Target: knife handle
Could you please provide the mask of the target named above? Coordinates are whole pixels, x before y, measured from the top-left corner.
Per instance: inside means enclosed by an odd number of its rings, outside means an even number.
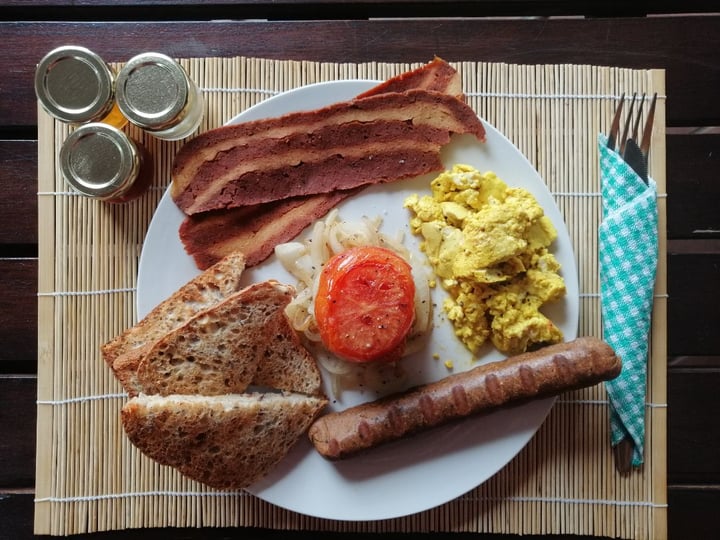
[[[628,437],[624,437],[618,444],[613,447],[613,454],[614,454],[616,470],[622,475],[627,475],[631,471],[632,465],[632,457],[634,449],[634,442]]]

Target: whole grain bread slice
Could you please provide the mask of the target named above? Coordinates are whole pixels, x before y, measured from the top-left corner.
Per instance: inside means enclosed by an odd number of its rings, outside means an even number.
[[[322,380],[316,361],[303,345],[283,312],[295,291],[292,287],[270,280],[248,286],[215,305],[196,314],[183,324],[152,343],[146,344],[116,358],[112,369],[130,396],[141,394],[198,394],[213,395],[244,392],[249,385],[320,395]]]
[[[273,348],[269,347],[267,328],[279,328],[286,320],[284,309],[295,293],[292,287],[269,280],[250,285],[215,305],[198,313],[181,326],[162,337],[145,351],[137,369],[137,385],[143,393],[164,395],[177,394],[217,395],[244,392],[253,380],[259,365],[265,357],[274,354]],[[302,347],[293,349],[292,354],[301,354],[306,351]],[[288,341],[291,336],[282,336]]]
[[[129,400],[122,409],[122,422],[129,439],[141,452],[158,462],[175,468],[188,477],[218,489],[242,489],[252,484],[267,474],[287,453],[327,404],[324,398],[292,393],[266,393],[262,394],[232,394],[220,396],[174,395],[165,397],[141,395]]]
[[[155,308],[136,324],[101,346],[101,353],[108,366],[113,367],[117,358],[156,341],[172,330],[180,326],[197,313],[219,302],[241,288],[240,278],[245,267],[245,256],[240,252],[233,252],[188,282]],[[125,358],[119,365],[138,365],[139,358]]]
[[[263,353],[251,385],[273,389],[304,393],[311,395],[323,395],[321,374],[316,361],[310,352],[306,349],[285,315],[283,309],[283,316],[274,318],[264,331],[265,340]]]

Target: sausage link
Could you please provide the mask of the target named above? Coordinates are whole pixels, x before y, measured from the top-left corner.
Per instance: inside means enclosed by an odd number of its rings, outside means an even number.
[[[309,437],[318,452],[328,459],[341,459],[392,440],[472,414],[491,411],[501,406],[559,394],[563,392],[593,385],[616,377],[621,372],[621,360],[605,342],[593,337],[582,337],[570,342],[549,346],[492,363],[481,365],[465,372],[454,374],[435,382],[415,387],[406,391],[320,417],[309,429]]]

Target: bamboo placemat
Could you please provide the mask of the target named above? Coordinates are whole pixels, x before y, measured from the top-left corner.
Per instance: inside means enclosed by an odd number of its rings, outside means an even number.
[[[247,494],[214,492],[144,457],[127,440],[118,419],[125,397],[100,355],[98,346],[134,323],[138,260],[149,221],[169,180],[168,170],[180,143],[161,142],[132,129],[128,130],[149,149],[154,158],[155,182],[151,192],[138,201],[117,207],[70,194],[57,169],[57,152],[69,129],[39,111],[39,285],[38,432],[35,532],[56,535],[140,527],[258,526],[267,528],[367,532],[461,531],[530,534],[555,533],[655,539],[666,537],[666,386],[665,149],[664,145],[665,99],[664,72],[575,65],[517,65],[457,62],[469,104],[484,118],[509,137],[539,170],[563,213],[574,245],[579,271],[581,298],[580,335],[601,335],[597,233],[601,213],[597,135],[607,131],[617,97],[623,92],[659,92],[650,173],[658,183],[660,222],[660,264],[658,268],[647,403],[647,442],[644,468],[624,478],[616,473],[609,444],[607,396],[602,385],[562,395],[542,427],[523,451],[489,481],[450,503],[409,517],[372,522],[343,522],[313,518],[280,509]],[[218,126],[250,106],[277,93],[313,82],[356,78],[385,79],[431,59],[418,59],[418,64],[334,64],[242,58],[181,60],[206,97],[206,113],[201,130]]]

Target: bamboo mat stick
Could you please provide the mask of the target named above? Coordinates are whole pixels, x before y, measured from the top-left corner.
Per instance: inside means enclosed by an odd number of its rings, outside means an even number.
[[[652,368],[649,373],[648,395],[650,403],[667,404],[667,385],[666,370],[667,348],[667,239],[664,233],[659,235],[659,250],[652,327],[651,349]],[[648,438],[648,444],[652,449],[652,470],[650,474],[652,485],[652,500],[667,504],[667,407],[652,407],[650,411],[648,425],[652,428]],[[666,150],[664,133],[665,119],[665,105],[664,100],[656,111],[655,121],[661,129],[653,129],[653,140],[652,153],[649,157],[651,174],[658,184],[658,193],[666,193]],[[659,537],[667,537],[667,508],[662,508],[655,513],[652,525],[654,530]],[[667,231],[667,198],[659,198],[658,203],[658,231]],[[650,72],[652,87],[660,95],[665,95],[665,78],[659,72]]]
[[[440,531],[534,534],[591,534],[627,538],[662,538],[666,536],[666,345],[665,199],[659,199],[661,241],[649,376],[647,457],[644,469],[624,479],[615,474],[609,442],[607,399],[602,385],[561,395],[542,427],[524,450],[488,481],[451,502],[416,515],[375,522],[340,522],[299,515],[273,506],[245,493],[222,493],[206,488],[142,456],[126,439],[119,421],[123,392],[98,353],[100,345],[135,322],[136,276],[145,232],[168,182],[172,161],[182,142],[164,143],[132,127],[126,130],[152,154],[155,181],[148,195],[128,205],[108,205],[70,194],[56,170],[55,157],[69,130],[40,113],[39,117],[39,314],[38,440],[49,442],[38,446],[35,530],[39,533],[62,534],[142,527],[244,526],[353,532],[417,532]],[[543,65],[529,66],[476,62],[456,63],[469,104],[518,146],[543,177],[563,214],[576,252],[581,290],[579,335],[601,335],[597,230],[601,217],[597,133],[607,131],[619,93],[659,92],[650,172],[664,195],[664,72],[591,66]],[[423,63],[338,64],[241,58],[180,60],[204,93],[206,111],[201,130],[222,125],[247,108],[278,93],[306,84],[341,79],[383,80]]]
[[[38,400],[49,400],[53,398],[53,386],[55,378],[53,357],[55,333],[54,297],[49,296],[38,296],[38,372],[43,374],[38,379]],[[43,498],[54,494],[53,486],[54,472],[52,466],[54,456],[41,441],[54,438],[54,408],[39,405],[37,413],[37,434],[38,448],[45,447],[45,452],[36,459],[36,497]],[[52,157],[55,153],[55,143],[54,122],[38,106],[38,153],[41,158],[38,163],[38,190],[40,192],[55,192],[55,163]],[[39,195],[38,200],[38,247],[40,261],[54,261],[55,240],[54,235],[55,213],[55,198]],[[38,291],[55,291],[54,267],[50,264],[40,264],[38,270]],[[43,518],[48,513],[45,504],[35,510],[35,528],[44,527]],[[43,159],[43,155],[50,158]]]

